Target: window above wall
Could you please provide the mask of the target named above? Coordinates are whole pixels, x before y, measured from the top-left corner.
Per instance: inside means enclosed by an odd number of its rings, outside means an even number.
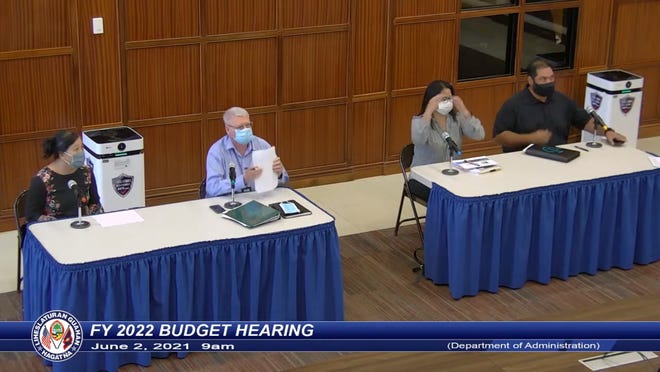
[[[515,0],[463,0],[461,10],[467,12],[461,16],[458,67],[458,81],[515,75],[517,65],[520,72],[525,72],[526,67],[531,60],[538,57],[545,59],[556,69],[573,68],[578,14],[578,8],[566,8],[566,1],[530,0],[521,1]],[[530,10],[524,5],[534,3]]]
[[[489,77],[512,75],[514,67],[517,19],[518,14],[508,14],[462,19],[460,23],[460,33],[458,79],[462,80]]]
[[[534,58],[539,57],[548,61],[551,66],[556,69],[565,68],[569,68],[573,65],[575,33],[577,26],[577,8],[568,8],[566,9],[554,9],[525,13],[522,46],[521,65],[521,71],[525,71],[526,67]]]

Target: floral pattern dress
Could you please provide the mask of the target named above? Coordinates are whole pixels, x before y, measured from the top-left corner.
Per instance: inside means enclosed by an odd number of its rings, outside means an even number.
[[[103,212],[94,177],[90,168],[85,166],[77,169],[73,174],[62,175],[45,166],[32,178],[27,196],[26,215],[28,221],[45,221],[63,218],[76,217],[78,213],[78,200],[81,206],[82,215],[98,214]],[[79,192],[69,188],[68,184],[70,180],[76,181]]]

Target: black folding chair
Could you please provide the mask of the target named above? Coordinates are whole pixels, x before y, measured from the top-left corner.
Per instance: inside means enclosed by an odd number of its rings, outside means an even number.
[[[204,199],[206,196],[206,189],[205,191],[206,185],[206,178],[204,178],[200,183],[198,191],[199,195],[199,199]]]
[[[14,201],[13,209],[16,227],[17,231],[18,245],[17,275],[17,291],[21,292],[21,283],[22,279],[21,274],[22,246],[26,231],[25,206],[27,190],[23,190]]]
[[[410,221],[415,221],[420,239],[423,247],[424,241],[424,234],[420,219],[425,219],[425,216],[419,216],[415,203],[419,203],[420,205],[427,206],[427,200],[419,195],[412,192],[410,188],[410,182],[408,176],[408,172],[413,160],[414,152],[414,146],[412,143],[405,146],[400,153],[400,166],[404,182],[395,228],[394,235],[398,235],[399,228],[402,223]],[[413,214],[414,217],[403,219],[401,217],[405,197],[409,199]],[[423,248],[415,250],[413,255],[415,259],[421,266],[414,271],[422,270],[423,266],[423,262],[418,256],[418,254]]]

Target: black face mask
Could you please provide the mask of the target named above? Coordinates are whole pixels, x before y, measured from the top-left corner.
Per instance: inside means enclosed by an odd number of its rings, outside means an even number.
[[[555,83],[553,82],[542,84],[538,84],[534,82],[532,89],[536,94],[543,97],[550,98],[553,94],[555,90]]]

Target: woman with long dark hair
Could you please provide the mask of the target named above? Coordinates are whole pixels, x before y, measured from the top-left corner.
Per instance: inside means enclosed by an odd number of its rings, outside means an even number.
[[[53,137],[45,139],[43,143],[44,158],[53,159],[49,164],[38,171],[31,181],[26,200],[26,217],[28,221],[47,221],[61,218],[76,217],[78,213],[78,198],[81,203],[83,215],[97,214],[103,212],[100,202],[96,184],[93,173],[89,167],[85,165],[85,160],[81,138],[75,131],[58,131]],[[69,186],[69,181],[74,181],[79,192],[75,192]]]
[[[449,161],[449,149],[447,143],[442,136],[445,131],[457,145],[461,147],[463,135],[476,140],[481,140],[485,137],[484,129],[479,119],[473,116],[460,97],[456,95],[453,86],[444,80],[436,80],[429,83],[424,95],[419,113],[412,118],[411,129],[412,142],[415,146],[412,166]],[[415,181],[411,183],[411,188],[418,189],[418,195],[426,195],[428,199],[429,188]]]

